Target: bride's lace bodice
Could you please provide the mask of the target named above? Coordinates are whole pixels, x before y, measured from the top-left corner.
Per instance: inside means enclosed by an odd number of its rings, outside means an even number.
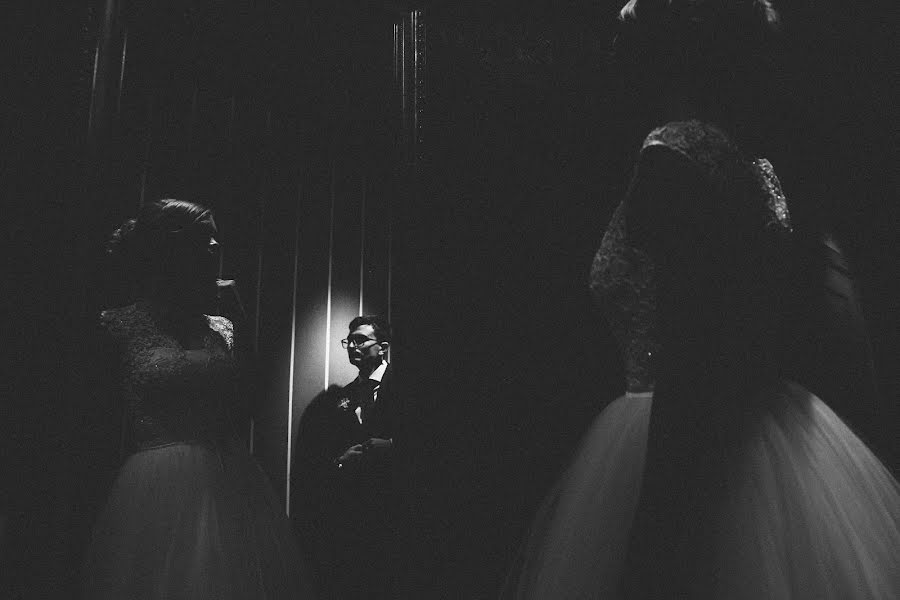
[[[603,310],[622,349],[626,374],[626,389],[630,394],[651,391],[654,383],[653,358],[659,347],[655,334],[656,310],[656,290],[655,273],[657,268],[647,253],[629,243],[629,226],[627,219],[628,196],[614,212],[593,262],[590,283],[595,300]],[[681,180],[690,182],[699,203],[706,202],[698,194],[715,193],[738,207],[732,213],[742,215],[748,212],[742,205],[759,207],[764,219],[763,227],[790,231],[790,219],[786,200],[772,166],[766,159],[746,159],[731,140],[718,128],[701,121],[672,122],[651,132],[642,145],[642,158],[649,150],[663,148],[686,160],[686,169]],[[661,194],[645,201],[652,205],[663,206],[669,199],[662,197],[664,186],[641,180],[655,177],[653,170],[641,169],[639,164],[631,190]]]
[[[120,358],[121,385],[127,400],[128,425],[138,448],[147,448],[182,441],[216,442],[228,433],[225,399],[231,394],[235,369],[233,354],[233,326],[227,318],[216,316],[206,316],[208,328],[203,332],[203,349],[187,349],[172,336],[161,330],[147,306],[139,304],[104,311],[101,315],[101,325],[115,345]]]

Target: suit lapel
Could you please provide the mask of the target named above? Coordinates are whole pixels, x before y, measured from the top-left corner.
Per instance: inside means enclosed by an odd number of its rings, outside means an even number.
[[[341,421],[348,434],[355,438],[367,438],[371,435],[389,435],[389,424],[392,407],[392,371],[390,363],[386,369],[379,386],[376,400],[366,410],[364,415],[365,421],[361,424],[356,414],[355,409],[360,393],[367,393],[366,387],[368,382],[356,380],[345,386],[342,398],[338,405]]]

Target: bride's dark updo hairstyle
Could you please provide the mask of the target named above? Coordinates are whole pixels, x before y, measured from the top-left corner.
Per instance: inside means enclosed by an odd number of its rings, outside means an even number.
[[[152,292],[154,287],[167,282],[182,254],[183,246],[179,243],[192,227],[210,219],[212,215],[210,209],[192,202],[173,199],[164,199],[144,204],[136,218],[126,220],[111,236],[107,243],[106,250],[124,272],[134,294]]]
[[[648,105],[667,97],[667,90],[689,94],[701,112],[693,117],[712,122],[738,144],[734,157],[744,159],[724,166],[729,173],[727,189],[714,189],[695,177],[692,167],[652,151],[641,158],[641,168],[656,172],[654,182],[668,181],[659,191],[645,195],[632,193],[627,218],[631,240],[665,265],[662,271],[672,282],[662,304],[675,311],[662,319],[706,330],[706,336],[693,335],[717,346],[722,360],[746,365],[748,356],[761,365],[778,364],[780,354],[775,335],[790,284],[787,278],[791,239],[789,228],[773,225],[767,217],[766,196],[758,182],[752,164],[756,142],[765,142],[776,68],[780,19],[769,0],[632,0],[621,10],[622,30],[614,46],[616,62],[640,88],[635,90]],[[690,297],[695,310],[682,313],[684,301]],[[684,330],[674,337],[684,342]]]
[[[734,136],[742,146],[755,146],[770,128],[765,121],[776,116],[779,104],[785,97],[781,18],[770,0],[631,0],[619,12],[620,27],[611,51],[612,64],[624,81],[634,103],[648,105],[665,96],[669,89],[688,90],[706,118],[713,118],[716,124]],[[663,124],[657,120],[650,127]]]

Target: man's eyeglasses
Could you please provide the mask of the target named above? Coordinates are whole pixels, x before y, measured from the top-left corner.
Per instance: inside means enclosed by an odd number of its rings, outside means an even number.
[[[354,339],[342,339],[341,342],[342,347],[346,349],[350,347],[361,348],[366,346],[372,343],[379,343],[378,340],[370,338],[358,338]]]

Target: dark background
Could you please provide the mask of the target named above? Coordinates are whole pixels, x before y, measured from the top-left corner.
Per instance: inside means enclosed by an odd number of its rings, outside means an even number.
[[[292,177],[324,186],[322,172],[334,138],[358,140],[344,146],[382,157],[381,170],[415,191],[399,201],[394,223],[398,252],[393,315],[399,335],[395,358],[415,409],[417,466],[413,475],[407,567],[414,597],[493,598],[530,515],[594,415],[623,389],[621,366],[606,328],[591,308],[585,283],[591,258],[627,180],[631,160],[643,133],[605,61],[618,6],[611,2],[373,3],[354,2],[310,3],[172,1],[117,4],[132,33],[130,71],[160,99],[183,93],[185,80],[201,81],[207,116],[227,112],[235,89],[246,101],[248,139],[223,149],[220,129],[195,124],[190,136],[183,111],[157,112],[158,127],[139,128],[147,109],[139,93],[120,102],[113,93],[91,116],[94,53],[103,31],[104,3],[42,6],[10,13],[6,22],[12,69],[5,79],[4,211],[7,269],[3,396],[3,565],[13,597],[70,598],[82,546],[103,486],[96,464],[109,464],[109,416],[95,405],[84,359],[85,309],[113,290],[99,290],[97,252],[111,226],[132,214],[145,131],[169,132],[175,138],[152,163],[196,199],[209,202],[259,186],[267,164],[272,195],[285,198],[266,240],[277,246],[293,237]],[[895,471],[900,316],[892,286],[900,265],[897,254],[896,85],[891,2],[847,6],[830,0],[813,8],[797,2],[784,16],[794,32],[796,130],[791,156],[776,164],[787,194],[830,223],[854,265],[871,333],[884,399],[870,433]],[[412,8],[423,9],[428,32],[424,144],[416,175],[398,166],[403,157],[390,151],[398,125],[392,121],[389,37],[392,20]],[[232,248],[248,247],[254,221],[233,210],[221,225]],[[149,199],[168,192],[149,173],[144,190]],[[208,151],[178,155],[190,138]],[[189,96],[165,105],[190,106]]]

